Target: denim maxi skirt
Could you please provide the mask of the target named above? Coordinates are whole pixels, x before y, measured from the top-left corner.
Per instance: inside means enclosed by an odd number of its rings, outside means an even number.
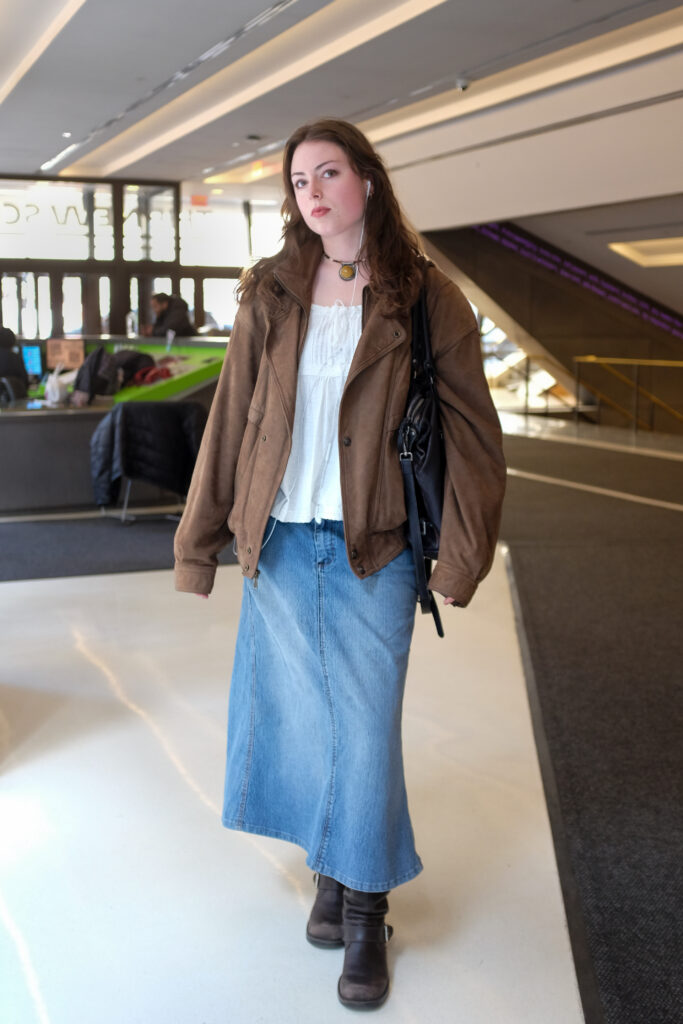
[[[349,569],[342,521],[283,523],[270,519],[259,564],[258,583],[245,579],[231,687],[223,823],[226,827],[294,842],[307,850],[307,866],[359,891],[386,891],[414,877],[423,868],[415,849],[405,787],[401,735],[402,701],[416,606],[414,567],[410,550],[405,550],[379,572],[361,581]]]

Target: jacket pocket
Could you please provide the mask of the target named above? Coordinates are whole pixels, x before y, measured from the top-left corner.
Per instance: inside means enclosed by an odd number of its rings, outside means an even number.
[[[400,464],[397,442],[398,428],[403,417],[401,414],[383,434],[377,474],[377,487],[371,526],[374,530],[381,531],[394,529],[402,524],[406,519],[403,479]]]
[[[261,423],[265,410],[252,406],[248,409],[247,420],[235,470],[235,476],[232,509],[229,516],[228,523],[231,532],[235,533],[237,527],[244,522],[244,508],[254,474],[260,445],[261,433]]]

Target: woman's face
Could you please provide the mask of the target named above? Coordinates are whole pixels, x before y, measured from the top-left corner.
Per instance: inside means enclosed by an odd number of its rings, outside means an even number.
[[[352,258],[359,243],[361,226],[366,200],[366,184],[351,166],[344,150],[334,142],[310,140],[300,144],[294,152],[291,167],[291,180],[299,209],[307,226],[323,239],[336,239],[341,246],[350,245],[349,253],[344,253],[345,258]]]

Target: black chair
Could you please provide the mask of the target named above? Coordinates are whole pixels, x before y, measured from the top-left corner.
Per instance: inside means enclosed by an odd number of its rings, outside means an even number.
[[[93,433],[90,444],[91,470],[95,501],[102,509],[117,502],[122,481],[126,481],[121,521],[131,523],[136,517],[127,514],[132,480],[139,479],[173,492],[183,501],[187,493],[207,417],[205,407],[196,402],[131,402],[119,402],[103,419]]]
[[[12,404],[16,401],[26,397],[27,391],[25,384],[20,378],[12,376],[2,376],[0,379],[0,405],[5,405]]]

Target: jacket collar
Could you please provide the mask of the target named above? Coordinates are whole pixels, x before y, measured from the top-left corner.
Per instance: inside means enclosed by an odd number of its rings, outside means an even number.
[[[375,310],[375,301],[368,288],[363,289],[363,330],[354,355],[347,382],[351,381],[359,372],[409,337],[408,322],[405,318],[381,317],[375,320],[372,330],[367,330],[368,319]],[[323,250],[321,238],[316,236],[306,242],[274,270],[275,277],[308,317],[311,305],[313,285]],[[277,376],[283,382],[287,380],[285,405],[292,419],[296,386],[296,364],[290,361],[291,348],[272,339],[269,349],[270,357]],[[304,340],[302,333],[299,338],[299,353]]]
[[[274,276],[286,290],[307,311],[311,306],[313,284],[317,270],[321,260],[323,251],[322,242],[319,236],[314,236],[289,256],[287,260],[276,267],[274,271]]]

